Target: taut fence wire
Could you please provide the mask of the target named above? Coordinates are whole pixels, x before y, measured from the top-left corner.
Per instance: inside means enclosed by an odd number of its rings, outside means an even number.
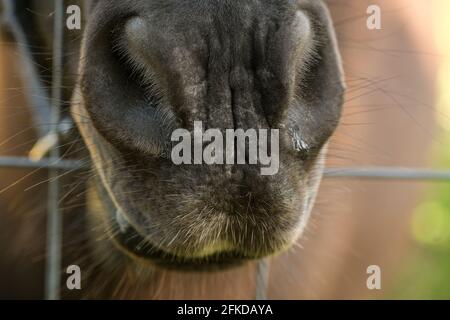
[[[62,255],[62,229],[63,222],[59,207],[59,203],[60,185],[58,180],[59,172],[58,168],[49,168],[48,198],[47,227],[47,249],[46,272],[46,298],[49,300],[56,300],[60,298],[60,278]],[[61,117],[62,85],[63,73],[63,69],[64,11],[64,1],[54,0],[55,12],[53,31],[53,43],[52,76],[51,99],[52,103],[51,110],[51,123],[60,123]],[[58,128],[54,127],[49,133],[55,137],[55,144],[49,151],[50,159],[60,159],[60,154],[58,146],[59,135]]]
[[[393,167],[377,166],[371,167],[334,167],[325,169],[324,176],[329,179],[337,178],[378,180],[409,180],[439,182],[450,182],[450,169],[446,170],[441,170],[425,168]],[[88,168],[86,162],[78,160],[70,160],[54,158],[46,158],[35,161],[27,157],[14,157],[0,156],[0,168],[21,169],[46,169],[53,170],[74,171]]]

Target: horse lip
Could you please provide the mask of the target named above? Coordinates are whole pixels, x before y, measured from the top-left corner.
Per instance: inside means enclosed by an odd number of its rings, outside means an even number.
[[[163,269],[170,269],[180,271],[211,271],[227,269],[241,265],[248,261],[256,259],[233,251],[225,252],[220,252],[204,257],[184,257],[173,254],[155,246],[145,239],[132,225],[127,222],[126,214],[118,209],[114,217],[111,213],[110,221],[113,225],[114,229],[119,229],[120,233],[115,233],[112,237],[114,243],[118,246],[120,250],[124,251],[127,255],[147,261],[152,264]]]
[[[248,261],[259,259],[260,258],[246,255],[237,251],[220,252],[203,257],[189,257],[179,256],[169,252],[153,244],[144,237],[135,227],[128,214],[120,208],[116,207],[112,200],[109,203],[109,210],[107,210],[107,221],[112,226],[111,230],[117,230],[121,232],[114,232],[110,235],[113,243],[123,252],[127,255],[149,263],[157,267],[164,269],[180,271],[212,271],[223,270],[239,266]],[[103,188],[102,192],[107,192]]]

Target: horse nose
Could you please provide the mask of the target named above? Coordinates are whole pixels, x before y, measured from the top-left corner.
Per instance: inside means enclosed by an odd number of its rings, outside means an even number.
[[[211,19],[218,22],[212,25],[192,21],[189,27],[181,27],[177,24],[163,23],[145,15],[132,17],[125,24],[121,45],[133,67],[145,77],[158,92],[163,92],[171,107],[186,127],[191,127],[195,121],[202,121],[207,127],[227,129],[232,128],[262,128],[270,126],[275,127],[295,95],[297,63],[300,57],[307,56],[307,47],[312,44],[310,25],[305,15],[300,13],[283,23],[277,31],[268,31],[264,18],[252,17],[259,22],[253,27],[235,12],[230,12],[236,23],[223,25],[219,23],[220,18],[210,11]]]
[[[208,122],[205,104],[207,100],[207,72],[205,64],[208,49],[199,26],[191,25],[189,30],[185,30],[171,24],[161,26],[151,18],[144,16],[138,16],[129,19],[125,24],[121,46],[122,51],[126,53],[128,63],[141,74],[152,94],[157,93],[164,101],[165,106],[173,111],[183,127],[192,128],[195,121]],[[232,123],[231,115],[228,122],[230,127]]]

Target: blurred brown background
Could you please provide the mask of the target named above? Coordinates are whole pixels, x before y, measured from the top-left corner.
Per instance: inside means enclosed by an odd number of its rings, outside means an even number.
[[[422,167],[432,165],[431,146],[442,141],[436,126],[436,116],[443,116],[435,110],[439,94],[438,75],[448,54],[437,43],[443,40],[440,34],[449,28],[445,25],[439,24],[438,19],[449,20],[448,1],[397,0],[379,1],[360,1],[330,0],[328,4],[332,12],[343,58],[348,85],[348,90],[342,123],[330,146],[329,166],[399,166]],[[415,208],[420,202],[428,185],[424,183],[393,181],[370,181],[334,180],[328,179],[323,184],[307,239],[301,241],[302,249],[297,249],[298,254],[289,253],[277,259],[275,272],[280,276],[272,277],[271,286],[272,297],[285,297],[284,292],[289,292],[289,298],[336,298],[351,299],[392,297],[391,292],[396,286],[416,245],[410,234],[410,224]],[[367,30],[366,25],[368,5],[379,4],[382,14],[382,30]],[[382,273],[382,290],[368,290],[366,268],[371,265],[380,265]],[[397,294],[393,297],[404,298],[409,296]]]

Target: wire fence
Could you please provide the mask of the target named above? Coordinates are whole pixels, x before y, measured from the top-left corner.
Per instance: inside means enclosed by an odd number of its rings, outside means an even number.
[[[326,168],[324,172],[325,177],[331,179],[343,178],[352,179],[385,180],[412,180],[438,182],[450,182],[450,170],[441,170],[425,168],[391,167],[376,166],[372,167],[344,167]],[[48,169],[68,171],[74,171],[89,168],[85,161],[75,160],[70,160],[55,158],[47,158],[36,160],[26,157],[12,157],[0,156],[0,168],[23,169]]]
[[[59,203],[60,185],[58,180],[59,172],[58,168],[49,168],[48,196],[47,240],[46,291],[46,298],[50,300],[56,300],[60,298],[60,275],[62,256],[62,236],[63,228],[62,217],[59,211]],[[52,103],[51,116],[51,123],[59,123],[61,119],[62,84],[63,74],[63,51],[64,29],[63,18],[64,20],[64,1],[54,1],[55,11],[53,31],[54,35],[53,47],[52,78],[51,99]],[[55,139],[54,147],[49,150],[50,159],[60,159],[60,154],[58,146],[57,148],[59,136],[57,127],[53,127],[50,133]]]
[[[86,162],[75,160],[64,160],[59,158],[55,157],[43,159],[36,161],[26,157],[0,157],[0,168],[25,169],[44,169],[49,170],[48,215],[47,250],[46,285],[46,298],[50,300],[55,300],[60,298],[60,278],[62,247],[62,219],[59,208],[59,183],[56,175],[61,171],[74,171],[88,168]],[[348,168],[329,168],[325,169],[324,176],[330,179],[357,179],[380,180],[392,180],[450,182],[450,170],[439,170],[415,168],[387,167],[358,167]],[[270,262],[266,258],[257,264],[255,296],[257,300],[263,300],[267,299],[267,295],[269,276],[269,270]]]

